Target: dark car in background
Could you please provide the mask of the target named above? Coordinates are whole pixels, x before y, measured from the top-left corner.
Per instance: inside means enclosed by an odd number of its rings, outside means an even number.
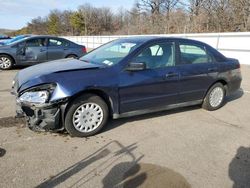
[[[12,92],[16,95],[18,108],[17,113],[24,114],[27,118],[29,127],[33,130],[66,130],[71,136],[89,136],[98,132],[107,122],[108,118],[118,118],[175,108],[194,105],[202,105],[203,108],[211,111],[219,109],[224,103],[226,97],[240,88],[242,78],[238,60],[226,57],[205,43],[186,39],[154,37],[134,37],[112,41],[94,50],[79,59],[65,59],[34,66],[20,71],[14,79]]]
[[[32,36],[23,38],[23,39],[12,42],[5,45],[0,46],[0,69],[5,70],[11,69],[13,66],[17,65],[24,66],[33,65],[44,62],[54,60],[65,58],[78,58],[82,56],[87,52],[85,46],[74,43],[66,39],[53,36],[44,36],[38,35],[36,36]]]
[[[11,37],[6,35],[0,35],[0,41],[2,41],[6,40],[11,39]]]

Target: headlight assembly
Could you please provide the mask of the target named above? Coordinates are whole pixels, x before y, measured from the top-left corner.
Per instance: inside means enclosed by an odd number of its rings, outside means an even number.
[[[49,92],[47,91],[36,91],[34,92],[26,92],[20,96],[19,100],[21,101],[19,102],[24,102],[24,103],[28,102],[29,103],[42,104],[46,103],[49,97]]]
[[[49,98],[53,91],[54,91],[55,85],[49,84],[45,84],[47,85],[42,85],[31,89],[23,93],[19,98],[19,102],[23,103],[38,104],[44,104],[48,102],[49,100]]]

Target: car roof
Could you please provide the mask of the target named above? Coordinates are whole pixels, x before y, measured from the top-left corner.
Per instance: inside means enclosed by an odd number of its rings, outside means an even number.
[[[31,35],[31,38],[61,38],[61,37],[50,35]]]
[[[25,39],[27,40],[28,39],[43,38],[51,38],[64,40],[69,42],[75,44],[75,43],[71,41],[61,37],[50,35],[33,35],[28,38]]]
[[[159,39],[163,37],[155,36],[130,36],[132,37],[119,38],[118,41],[119,39],[122,40],[126,41],[141,42],[139,43],[147,42],[151,40]]]
[[[197,45],[197,43],[205,45],[208,45],[200,41],[184,38],[177,37],[173,37],[159,36],[131,36],[133,37],[119,38],[122,40],[127,41],[131,41],[135,42],[144,43],[152,41],[157,41],[170,39],[172,40],[186,42],[196,43]]]

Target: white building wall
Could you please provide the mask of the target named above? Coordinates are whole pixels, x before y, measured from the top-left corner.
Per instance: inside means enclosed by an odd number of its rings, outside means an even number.
[[[187,38],[201,41],[206,43],[212,46],[228,57],[239,59],[242,64],[249,64],[250,66],[250,32],[238,32],[236,33],[214,33],[192,34],[182,34],[160,35],[140,35],[141,36],[155,36],[176,37]],[[139,36],[139,35],[113,35],[111,36],[67,36],[63,37],[66,38],[70,40],[79,44],[85,45],[87,48],[91,49],[99,47],[101,45],[113,40],[120,38],[128,37]]]

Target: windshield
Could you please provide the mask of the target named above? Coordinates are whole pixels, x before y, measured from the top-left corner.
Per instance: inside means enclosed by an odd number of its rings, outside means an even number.
[[[119,62],[125,57],[132,51],[140,45],[140,43],[132,41],[121,39],[120,39],[112,42],[108,43],[85,55],[81,58],[80,59],[80,60],[91,63],[96,64],[101,64],[105,65],[110,66],[117,64]]]
[[[28,37],[29,36],[23,35],[19,35],[21,36],[17,36],[9,40],[4,42],[4,44],[10,44],[20,40]]]

